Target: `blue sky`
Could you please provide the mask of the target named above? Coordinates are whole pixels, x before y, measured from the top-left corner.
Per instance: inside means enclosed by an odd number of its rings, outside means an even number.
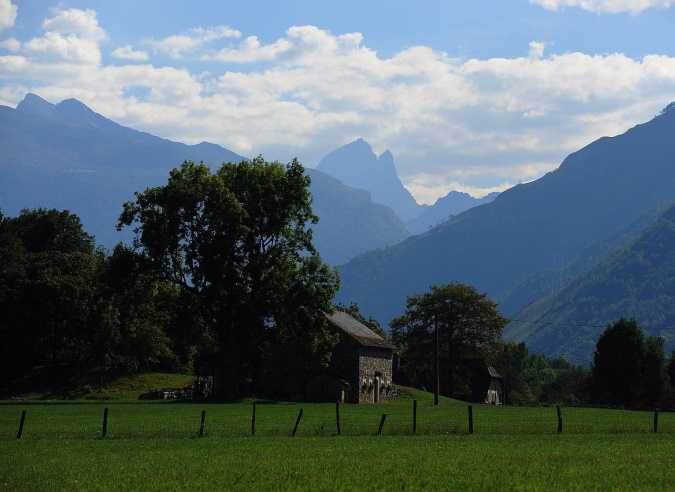
[[[601,136],[618,134],[652,117],[675,98],[675,6],[674,0],[616,0],[330,1],[208,1],[144,0],[88,1],[0,0],[0,103],[14,107],[29,91],[55,103],[72,96],[119,123],[185,143],[215,142],[241,154],[287,161],[296,156],[307,166],[314,167],[323,155],[357,138],[365,138],[378,154],[390,148],[402,180],[420,202],[430,203],[454,189],[478,196],[538,177],[557,167],[565,156]]]

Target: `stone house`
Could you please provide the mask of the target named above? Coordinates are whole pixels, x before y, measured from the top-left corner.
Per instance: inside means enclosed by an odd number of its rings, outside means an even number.
[[[339,336],[339,341],[333,349],[330,363],[327,369],[317,372],[307,380],[305,388],[305,400],[310,401],[339,401],[352,403],[371,402],[384,402],[392,400],[396,395],[392,385],[392,359],[394,347],[388,342],[364,325],[344,312],[338,311],[332,315],[327,316],[330,329]]]

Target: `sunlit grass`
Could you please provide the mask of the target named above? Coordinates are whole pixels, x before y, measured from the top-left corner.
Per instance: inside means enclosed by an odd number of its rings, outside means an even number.
[[[433,406],[433,395],[406,390],[406,396],[395,402],[382,404],[339,405],[341,434],[337,435],[336,404],[256,403],[255,436],[251,436],[253,403],[249,401],[235,404],[167,402],[0,402],[0,490],[192,489],[197,490],[401,490],[405,489],[512,490],[665,490],[675,488],[675,414],[660,413],[658,433],[653,433],[653,412],[600,409],[563,408],[564,434],[557,434],[557,409],[472,405],[474,433],[468,434],[468,404],[443,398],[440,406]],[[15,439],[22,411],[27,413],[22,439]],[[413,400],[417,400],[417,436],[412,433]],[[108,409],[107,438],[101,438],[104,407]],[[201,413],[206,410],[204,438],[198,438]],[[295,437],[290,437],[300,410],[304,411]],[[381,436],[376,435],[383,413],[387,415]]]
[[[22,410],[27,412],[23,432],[25,439],[92,439],[101,437],[104,408],[108,408],[107,438],[113,439],[156,438],[190,438],[198,435],[202,411],[206,412],[204,435],[210,437],[244,437],[253,434],[253,404],[248,402],[235,404],[166,402],[93,402],[65,403],[7,402],[0,405],[0,440],[15,439]],[[290,436],[301,408],[303,414],[298,426],[297,437],[338,435],[335,404],[261,403],[256,404],[255,437]],[[555,407],[520,407],[472,405],[474,434],[557,434],[557,415]],[[377,435],[383,413],[386,417],[382,430],[382,435],[405,435],[413,433],[413,404],[411,399],[385,404],[339,405],[340,431],[343,436]],[[601,433],[652,433],[654,412],[583,408],[563,408],[563,433],[568,434]],[[416,432],[423,435],[468,434],[468,404],[443,398],[440,406],[433,406],[433,399],[418,400]],[[659,416],[658,429],[661,433],[675,432],[675,414],[662,412]]]
[[[140,490],[192,489],[197,490],[401,490],[405,489],[474,490],[493,489],[518,490],[668,490],[675,487],[675,443],[671,434],[641,434],[542,435],[538,434],[504,435],[363,436],[283,438],[279,437],[178,439],[115,439],[103,440],[61,439],[0,441],[0,486],[5,490],[95,490],[99,489]]]

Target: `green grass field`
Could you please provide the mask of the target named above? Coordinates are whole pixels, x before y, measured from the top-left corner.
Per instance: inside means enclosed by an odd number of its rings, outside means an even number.
[[[252,403],[204,404],[170,402],[5,402],[0,404],[0,490],[126,490],[130,489],[257,490],[448,490],[662,490],[675,489],[675,414],[660,413],[658,434],[653,433],[653,413],[616,410],[563,408],[564,432],[558,435],[556,408],[528,408],[473,405],[474,434],[468,434],[467,403],[444,399],[434,408],[431,395],[411,390],[397,402],[388,404],[340,405],[342,435],[337,436],[334,404],[256,404],[256,434],[251,436]],[[418,435],[412,435],[412,399],[418,399]],[[103,409],[108,408],[107,438],[101,439]],[[27,412],[22,439],[16,440],[22,410]],[[304,412],[295,438],[290,436],[300,409]],[[202,410],[206,411],[204,438],[198,438]],[[377,435],[381,414],[388,415],[381,436]]]

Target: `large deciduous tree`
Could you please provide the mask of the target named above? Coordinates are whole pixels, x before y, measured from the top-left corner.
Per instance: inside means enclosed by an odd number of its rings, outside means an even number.
[[[95,251],[93,238],[83,231],[80,219],[67,211],[50,210],[39,208],[34,210],[22,210],[18,217],[0,219],[0,314],[0,341],[2,360],[14,368],[47,363],[62,363],[84,358],[83,347],[79,341],[86,335],[91,298],[95,287],[100,256]]]
[[[324,312],[331,312],[331,303],[338,286],[337,272],[322,262],[312,243],[312,224],[318,221],[311,208],[310,179],[296,159],[285,166],[277,162],[268,163],[260,156],[251,162],[225,163],[213,174],[208,166],[186,161],[180,168],[172,171],[166,185],[136,193],[136,201],[125,203],[118,227],[134,225],[136,248],[142,248],[162,276],[192,296],[205,324],[217,334],[223,357],[225,382],[223,389],[235,397],[240,381],[255,379],[271,349],[291,340],[313,352],[326,352],[334,341],[327,329]]]
[[[469,372],[476,362],[487,362],[492,352],[500,346],[502,329],[508,321],[498,311],[495,303],[471,286],[454,282],[446,285],[432,286],[429,292],[408,296],[404,315],[395,319],[390,323],[392,340],[402,351],[403,357],[407,360],[406,371],[413,385],[435,388],[434,373],[435,334],[438,329],[440,366],[440,394],[468,399],[472,397]]]
[[[631,407],[652,407],[663,403],[667,396],[668,382],[667,366],[663,340],[657,337],[645,337],[636,320],[621,318],[608,326],[598,339],[593,361],[592,376],[593,398],[598,403]]]

